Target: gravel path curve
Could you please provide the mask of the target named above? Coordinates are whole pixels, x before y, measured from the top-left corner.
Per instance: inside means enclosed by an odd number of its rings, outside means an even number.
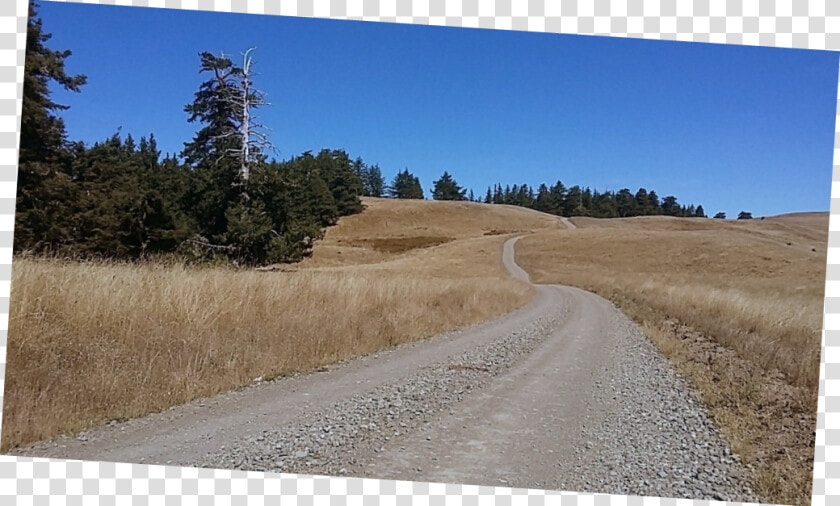
[[[487,323],[339,364],[327,370],[269,382],[174,408],[161,413],[16,450],[17,455],[352,476],[676,497],[753,501],[748,472],[725,443],[703,407],[636,325],[607,301],[591,293],[564,286],[536,285],[537,297],[529,306]],[[527,282],[529,275],[514,262],[514,238],[505,243],[502,258],[511,275]]]

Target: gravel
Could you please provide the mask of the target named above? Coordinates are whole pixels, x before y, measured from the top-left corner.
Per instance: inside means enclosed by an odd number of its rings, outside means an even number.
[[[616,494],[680,497],[714,500],[757,502],[749,479],[750,471],[729,448],[720,432],[713,424],[704,406],[692,392],[686,381],[677,375],[668,362],[635,324],[624,318],[619,344],[612,352],[614,366],[604,370],[592,404],[593,416],[602,422],[581,429],[580,439],[587,442],[578,448],[575,460],[558,465],[562,478],[559,485],[564,489]]]
[[[750,472],[726,444],[701,403],[635,324],[616,312],[614,325],[620,329],[601,375],[595,380],[584,424],[579,429],[573,451],[555,461],[557,480],[545,486],[550,488],[603,493],[746,501],[757,501],[749,481]],[[309,412],[295,424],[260,432],[208,455],[200,464],[205,467],[326,475],[377,476],[376,471],[366,468],[386,449],[409,452],[405,447],[413,444],[410,435],[422,441],[433,441],[444,419],[464,400],[474,397],[521,359],[539,351],[540,344],[558,327],[568,309],[559,304],[554,311],[522,328],[480,348],[421,369],[401,380],[342,401],[327,409]],[[438,459],[430,456],[430,462],[413,465],[419,476]],[[511,477],[510,486],[517,486],[516,479]]]
[[[521,357],[529,355],[557,324],[559,313],[537,319],[522,329],[484,346],[425,368],[397,383],[386,385],[338,403],[327,410],[310,412],[295,426],[278,427],[243,440],[208,456],[201,466],[258,471],[336,475],[361,474],[359,455],[376,454],[388,443],[421,427],[454,404],[485,387],[493,378],[500,375]]]

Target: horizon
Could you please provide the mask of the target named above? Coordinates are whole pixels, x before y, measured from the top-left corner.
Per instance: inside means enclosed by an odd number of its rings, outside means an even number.
[[[64,3],[41,2],[39,12],[52,49],[73,51],[67,62],[67,73],[88,75],[88,82],[78,95],[55,89],[52,99],[71,108],[59,114],[67,124],[68,139],[93,144],[119,131],[136,139],[153,133],[163,153],[177,154],[200,126],[187,123],[183,109],[206,77],[198,74],[198,51],[236,55],[254,45],[255,86],[266,92],[272,105],[256,111],[279,151],[277,159],[287,159],[308,150],[343,149],[370,164],[379,165],[388,183],[404,167],[419,177],[427,198],[433,181],[447,170],[461,186],[483,199],[487,186],[562,183],[603,192],[642,188],[677,197],[682,205],[702,205],[709,217],[722,210],[731,219],[744,210],[756,216],[829,211],[838,66],[837,52],[511,31]]]

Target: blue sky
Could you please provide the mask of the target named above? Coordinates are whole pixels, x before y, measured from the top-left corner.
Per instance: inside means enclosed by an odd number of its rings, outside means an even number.
[[[67,71],[87,74],[88,83],[78,95],[55,90],[54,99],[72,107],[63,113],[70,139],[91,143],[111,136],[118,128],[137,137],[153,132],[162,151],[178,153],[199,127],[188,123],[183,109],[206,77],[198,74],[199,51],[237,55],[254,46],[255,84],[267,93],[271,106],[258,111],[259,120],[268,126],[280,159],[323,148],[341,148],[381,167],[387,179],[406,167],[419,177],[426,193],[443,171],[449,171],[459,183],[482,196],[488,185],[563,181],[600,190],[642,187],[677,196],[681,203],[702,204],[707,213],[750,211],[756,216],[829,209],[838,73],[838,53],[832,52],[331,20],[43,2],[40,12],[53,49],[71,49]]]

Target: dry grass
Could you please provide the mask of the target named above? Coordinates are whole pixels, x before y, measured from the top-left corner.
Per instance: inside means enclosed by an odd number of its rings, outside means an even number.
[[[565,228],[556,217],[514,206],[490,205],[467,202],[452,202],[366,198],[362,200],[365,208],[363,213],[341,219],[340,225],[329,229],[324,239],[318,243],[311,258],[304,261],[299,268],[342,266],[377,263],[394,259],[396,255],[449,242],[454,239],[461,240],[491,235],[504,235],[529,232],[533,230]]]
[[[646,218],[615,220],[572,219],[579,229],[568,231],[558,219],[522,208],[464,203],[366,199],[364,213],[342,219],[317,245],[312,259],[268,272],[152,265],[78,264],[18,258],[14,259],[2,449],[124,418],[135,417],[266,378],[316,369],[332,362],[492,318],[530,301],[532,290],[510,279],[500,262],[501,245],[511,234],[534,233],[517,244],[517,259],[535,282],[572,284],[607,296],[643,325],[648,335],[697,389],[736,450],[755,467],[758,491],[767,501],[806,504],[810,496],[828,214],[795,215],[748,222]]]
[[[349,245],[364,248],[368,247],[379,252],[397,254],[404,253],[416,249],[431,247],[446,243],[455,240],[451,237],[427,236],[414,236],[412,237],[392,237],[368,239],[354,241]]]
[[[766,501],[803,504],[810,501],[828,224],[828,213],[784,216],[749,222],[661,218],[640,218],[620,220],[573,219],[578,230],[540,232],[517,243],[517,259],[535,282],[570,284],[607,296],[643,325],[647,333],[697,389],[736,450],[754,467],[758,491]]]
[[[84,264],[21,258],[14,259],[2,439],[2,449],[84,429],[112,420],[139,416],[198,398],[250,384],[257,377],[269,378],[314,369],[333,362],[487,320],[525,304],[534,296],[531,288],[508,277],[500,261],[504,236],[483,237],[484,228],[473,230],[462,222],[481,223],[482,206],[446,207],[444,215],[456,211],[462,218],[443,219],[434,202],[417,217],[411,207],[428,207],[428,201],[411,206],[397,201],[394,216],[434,222],[434,231],[423,237],[455,237],[444,244],[412,239],[412,229],[382,227],[389,201],[372,203],[370,211],[341,221],[328,235],[357,241],[356,254],[330,257],[330,242],[316,246],[316,257],[327,258],[327,262],[308,261],[288,272],[98,263]],[[547,220],[536,214],[533,224]]]

